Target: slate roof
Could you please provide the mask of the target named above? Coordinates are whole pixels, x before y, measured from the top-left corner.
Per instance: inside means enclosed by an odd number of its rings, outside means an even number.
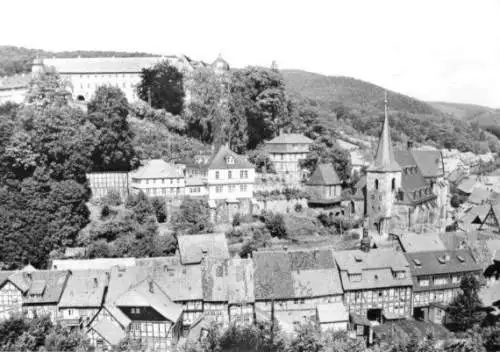
[[[444,176],[444,168],[443,159],[441,151],[437,150],[412,150],[413,156],[422,174],[425,178],[430,177],[440,177]]]
[[[418,276],[425,276],[460,273],[473,272],[481,271],[481,266],[476,261],[469,250],[463,249],[464,250],[450,251],[439,251],[412,253],[405,253],[406,256],[409,263],[414,283],[414,291],[426,291],[436,289],[441,289],[453,287],[459,287],[460,283],[453,284],[450,280],[446,286],[444,285],[434,286],[432,279],[428,286],[422,288],[418,283]],[[443,261],[441,263],[439,257]],[[459,257],[463,259],[462,262]]]
[[[224,233],[215,233],[211,234],[181,235],[178,236],[178,242],[181,264],[193,264],[201,262],[205,251],[208,258],[228,259],[230,257],[228,248],[226,238]]]
[[[465,224],[470,224],[474,222],[474,220],[477,224],[478,220],[481,224],[483,222],[491,207],[489,204],[481,204],[483,205],[478,205],[468,209],[458,221]]]
[[[97,258],[95,259],[71,259],[53,260],[52,262],[51,269],[58,270],[80,270],[84,269],[93,270],[108,270],[115,266],[136,266],[136,258]]]
[[[436,198],[429,185],[426,182],[410,150],[396,150],[394,155],[396,160],[403,170],[401,178],[401,187],[404,192],[404,202],[420,202]]]
[[[246,156],[240,155],[230,150],[227,146],[223,145],[218,150],[210,159],[208,162],[208,169],[253,169],[256,167],[247,160]],[[232,158],[234,162],[232,164],[227,162],[229,158]]]
[[[182,306],[174,302],[161,288],[154,280],[146,279],[133,286],[123,294],[116,298],[114,304],[119,307],[150,307],[160,314],[166,319],[174,323],[178,321],[182,314]]]
[[[468,194],[472,193],[472,191],[475,187],[477,183],[477,179],[473,178],[468,178],[459,183],[459,184],[457,187],[458,189],[464,193]]]
[[[408,263],[403,253],[394,251],[391,249],[373,249],[368,252],[364,252],[360,250],[352,250],[335,252],[335,258],[336,258],[344,291],[350,290],[369,289],[373,289],[385,287],[389,287],[412,286],[412,281]],[[393,273],[398,271],[405,272],[404,279],[396,279]],[[361,274],[361,281],[356,281],[351,280],[350,274]]]
[[[39,270],[28,273],[24,272],[17,272],[8,278],[18,287],[20,282],[23,282],[24,288],[23,304],[31,305],[42,304],[56,304],[58,303],[65,288],[70,272],[68,271],[42,270]]]
[[[349,314],[346,309],[346,308],[342,302],[334,302],[336,303],[321,304],[317,305],[318,319],[319,323],[328,323],[349,321]]]
[[[126,332],[115,324],[114,324],[108,319],[102,319],[95,323],[92,327],[102,338],[112,345],[117,345],[120,341],[126,337]]]
[[[495,197],[498,197],[498,193],[492,191],[488,189],[481,187],[475,187],[472,191],[467,200],[470,203],[478,205],[482,204],[486,201]]]
[[[134,179],[142,179],[165,178],[183,178],[184,176],[182,171],[173,164],[168,163],[161,159],[153,159],[145,161],[143,166],[136,170],[131,176]]]
[[[401,167],[395,157],[393,149],[388,116],[386,111],[381,133],[379,139],[375,157],[373,162],[369,166],[367,170],[375,172],[389,172],[387,171],[396,172],[401,171]]]
[[[309,179],[306,185],[316,185],[320,186],[333,185],[340,185],[341,182],[334,168],[331,164],[319,164]]]
[[[2,271],[4,270],[0,271],[0,288],[3,284],[9,277],[10,276],[16,272],[14,271]]]
[[[447,250],[445,245],[437,233],[431,233],[421,234],[406,232],[397,234],[400,243],[402,247],[403,251],[411,253],[418,252],[422,252],[434,250]]]
[[[268,251],[262,251],[254,252],[253,257],[255,272],[254,276],[255,280],[255,298],[259,300],[282,299],[289,299],[309,297],[317,297],[342,294],[343,293],[338,271],[335,264],[335,259],[330,249],[314,249],[308,250]]]
[[[203,264],[203,297],[204,301],[213,302],[227,302],[230,304],[247,303],[251,303],[255,301],[254,288],[254,276],[253,261],[250,259],[243,259],[236,258],[232,259],[221,260],[217,259],[207,259]]]
[[[141,73],[142,69],[150,67],[166,59],[178,61],[178,58],[174,56],[170,56],[166,57],[138,57],[116,58],[110,57],[88,58],[61,58],[43,59],[43,65],[49,67],[54,67],[57,72],[64,74],[68,73],[72,74],[77,73]]]
[[[72,272],[58,306],[61,308],[72,307],[90,308],[95,307],[101,307],[104,300],[104,296],[108,283],[108,272],[101,270],[83,270]]]
[[[307,137],[301,134],[290,133],[292,134],[281,134],[273,139],[269,141],[265,142],[265,148],[267,152],[272,153],[307,153],[313,141]]]

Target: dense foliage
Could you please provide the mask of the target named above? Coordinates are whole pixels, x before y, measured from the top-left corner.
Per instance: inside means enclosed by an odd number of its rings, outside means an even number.
[[[99,142],[94,149],[92,156],[93,166],[93,171],[128,171],[136,167],[139,162],[132,144],[133,135],[129,127],[127,119],[129,112],[129,107],[126,97],[120,89],[110,86],[101,86],[96,91],[88,105],[89,121],[95,126],[99,133]]]
[[[459,331],[465,331],[472,328],[475,325],[480,323],[484,319],[484,315],[481,311],[482,303],[479,297],[480,284],[476,278],[470,274],[462,278],[460,287],[461,291],[448,306],[447,313],[451,322],[450,326]]]
[[[138,96],[144,101],[148,102],[153,108],[166,110],[166,111],[175,115],[179,115],[183,110],[183,106],[185,93],[183,86],[183,73],[167,61],[163,61],[150,68],[146,68],[142,69],[141,80],[137,88]]]
[[[174,230],[178,233],[186,233],[191,234],[212,232],[213,228],[213,225],[210,220],[210,210],[206,199],[198,199],[187,197],[185,197],[182,202],[177,212],[173,214],[172,223]]]

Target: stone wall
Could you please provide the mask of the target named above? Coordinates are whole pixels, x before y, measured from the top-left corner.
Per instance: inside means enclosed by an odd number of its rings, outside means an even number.
[[[254,188],[254,192],[270,192],[276,190],[280,192],[287,188],[303,189],[303,183],[298,179],[292,175],[286,175],[256,173],[255,183]]]
[[[302,209],[306,209],[308,206],[308,200],[305,198],[301,198],[297,199],[290,199],[292,200],[280,199],[257,200],[254,205],[254,209],[253,213],[258,215],[261,211],[265,211],[276,212],[281,213],[294,212],[296,204],[300,204],[302,207]]]

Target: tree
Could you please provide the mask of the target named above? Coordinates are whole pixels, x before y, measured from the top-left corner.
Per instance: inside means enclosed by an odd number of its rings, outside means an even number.
[[[129,111],[129,107],[126,97],[120,89],[110,86],[101,86],[96,91],[88,106],[88,119],[96,128],[99,133],[98,142],[92,154],[93,168],[94,171],[128,171],[137,166],[139,162],[132,144],[133,135],[128,125],[127,118]]]
[[[281,213],[266,213],[264,216],[264,221],[266,226],[270,232],[272,237],[283,238],[287,238],[288,236],[287,230],[285,224],[283,216]]]
[[[157,220],[159,223],[163,223],[166,221],[167,217],[167,212],[166,208],[165,199],[160,197],[155,197],[151,199],[151,204],[152,208]]]
[[[319,163],[331,163],[341,180],[345,181],[349,179],[351,175],[351,161],[350,154],[345,150],[337,146],[335,142],[328,138],[315,141],[315,142],[312,146],[307,158],[301,161],[301,167],[307,169],[311,175]]]
[[[178,211],[173,215],[172,224],[176,232],[193,234],[207,232],[212,232],[213,225],[210,220],[210,210],[208,204],[205,200],[186,197],[183,200]]]
[[[140,82],[137,89],[139,98],[149,103],[154,108],[159,109],[163,109],[175,115],[179,115],[183,110],[183,103],[185,94],[183,86],[183,74],[177,68],[166,61],[163,61],[150,68],[142,69]]]
[[[318,328],[311,323],[307,324],[302,324],[296,329],[296,333],[290,344],[289,351],[292,352],[320,352],[323,348],[323,344]]]
[[[447,311],[447,315],[453,323],[453,326],[459,331],[466,331],[482,321],[485,315],[480,310],[483,306],[478,294],[480,287],[478,280],[472,275],[467,275],[463,277],[460,285],[461,291],[450,304]]]
[[[77,330],[72,330],[68,328],[64,328],[60,325],[56,325],[52,332],[46,336],[45,343],[45,347],[47,351],[55,351],[53,352],[66,351],[71,352],[79,350],[85,351],[89,344],[84,335]]]
[[[39,74],[33,77],[29,84],[28,90],[25,97],[26,103],[43,109],[49,106],[53,106],[58,107],[67,106],[71,99],[71,94],[69,90],[69,83],[61,78],[59,74],[52,70],[47,70],[43,73]]]
[[[140,224],[144,224],[148,220],[155,216],[154,209],[151,203],[145,193],[141,191],[135,195],[129,195],[125,206],[133,211],[135,218]]]

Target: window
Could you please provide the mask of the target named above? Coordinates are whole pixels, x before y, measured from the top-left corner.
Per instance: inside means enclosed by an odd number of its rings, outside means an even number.
[[[391,185],[392,190],[393,192],[396,188],[396,182],[395,178],[392,178]]]
[[[232,156],[228,156],[226,160],[226,163],[229,164],[234,164],[234,158]]]
[[[228,179],[231,179],[232,177],[232,171],[228,171]]]
[[[240,178],[244,179],[248,178],[248,171],[246,170],[241,170],[240,173]]]
[[[233,185],[229,185],[228,187],[228,191],[231,193],[235,191],[235,187],[237,186]]]
[[[361,274],[351,274],[349,275],[350,281],[355,282],[360,282],[361,280]]]
[[[135,314],[136,315],[140,314],[140,308],[131,308],[131,314]]]
[[[375,179],[375,188],[377,191],[379,187],[379,183],[378,179]]]
[[[246,184],[242,184],[241,186],[240,184],[240,192],[246,192],[247,190],[247,186]]]
[[[443,277],[438,277],[434,279],[434,285],[446,285],[447,283],[447,279]]]
[[[453,275],[452,278],[452,283],[455,284],[459,284],[461,281],[461,277],[458,275]]]
[[[418,281],[420,286],[425,287],[429,286],[429,279],[419,279]]]
[[[223,191],[223,186],[221,185],[217,185],[215,189],[216,193],[222,193]]]
[[[218,179],[220,178],[220,173],[221,172],[217,171],[215,173],[215,178]]]
[[[405,272],[403,271],[399,271],[395,273],[395,278],[399,280],[404,279],[405,277]]]

